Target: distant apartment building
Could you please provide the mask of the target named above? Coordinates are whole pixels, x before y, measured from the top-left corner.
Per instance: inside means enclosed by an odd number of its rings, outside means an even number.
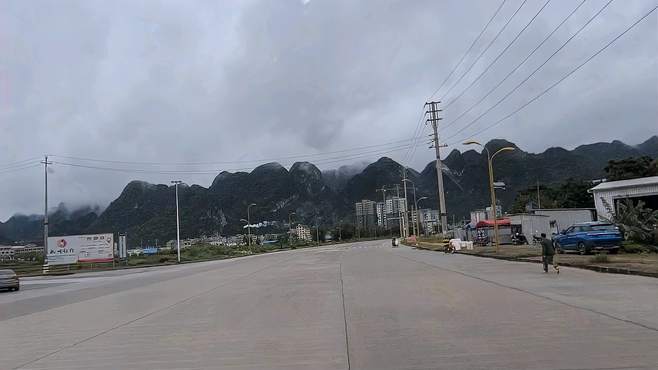
[[[376,207],[377,225],[380,227],[387,228],[387,221],[386,204],[383,202],[378,202],[377,204],[376,202]]]
[[[439,210],[433,209],[419,209],[418,211],[419,223],[423,231],[427,234],[434,233],[435,230],[438,230],[438,226],[440,218],[440,214]]]
[[[406,206],[405,199],[400,197],[391,197],[386,200],[386,213],[396,215],[400,212],[405,212],[406,210]]]
[[[300,240],[309,241],[313,240],[312,239],[310,228],[308,226],[301,224],[297,224],[295,228],[290,228],[291,235],[293,235]]]
[[[372,230],[376,229],[377,221],[376,202],[369,200],[365,199],[360,202],[355,203],[356,219],[356,225],[358,229],[365,230]]]

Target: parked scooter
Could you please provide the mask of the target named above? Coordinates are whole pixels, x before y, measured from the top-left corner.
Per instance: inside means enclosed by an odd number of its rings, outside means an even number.
[[[512,243],[515,245],[520,245],[527,244],[527,238],[522,234],[518,232],[512,235]]]

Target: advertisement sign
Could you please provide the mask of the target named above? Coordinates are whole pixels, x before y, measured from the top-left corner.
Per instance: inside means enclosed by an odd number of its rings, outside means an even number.
[[[48,238],[48,264],[52,265],[65,264],[73,264],[79,262],[109,262],[113,261],[113,250],[114,246],[113,239],[113,234],[93,234],[87,235],[61,236]]]

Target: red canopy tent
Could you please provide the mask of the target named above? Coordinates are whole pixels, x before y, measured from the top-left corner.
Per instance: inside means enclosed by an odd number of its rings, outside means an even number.
[[[494,227],[494,220],[490,220],[486,219],[488,220],[483,220],[479,221],[476,225],[476,228]],[[509,218],[504,218],[496,220],[497,225],[500,226],[510,226],[511,222]]]

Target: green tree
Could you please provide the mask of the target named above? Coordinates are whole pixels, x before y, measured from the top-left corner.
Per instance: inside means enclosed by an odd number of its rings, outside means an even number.
[[[539,189],[542,208],[593,208],[594,204],[593,197],[587,192],[592,186],[591,182],[569,179],[564,183],[551,186],[544,186]],[[537,187],[528,187],[530,188],[518,192],[512,205],[512,213],[519,213],[526,212],[528,206],[534,208],[538,208],[537,195]]]
[[[605,168],[608,180],[613,181],[631,179],[652,176],[658,176],[658,160],[653,160],[647,156],[643,156],[641,157],[632,157],[620,160],[611,160]]]

